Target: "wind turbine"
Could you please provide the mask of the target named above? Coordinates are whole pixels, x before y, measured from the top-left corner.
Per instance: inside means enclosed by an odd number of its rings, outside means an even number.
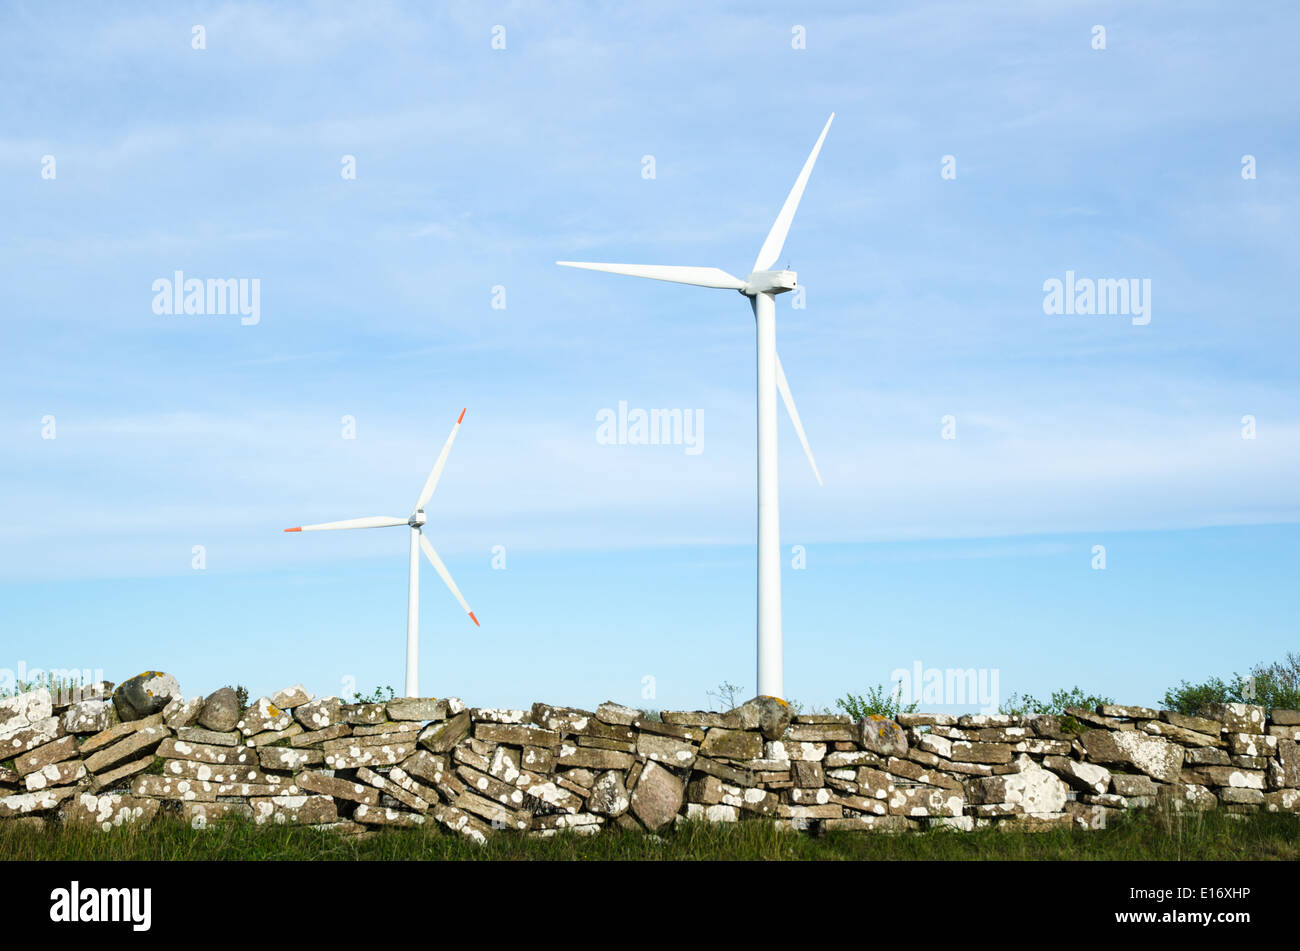
[[[419,665],[418,611],[419,589],[418,582],[419,552],[421,548],[431,564],[476,626],[479,622],[458,589],[447,569],[422,530],[426,522],[424,507],[433,494],[465,414],[463,408],[416,502],[414,512],[407,518],[376,516],[288,528],[284,532],[297,532],[388,527],[407,525],[410,529],[410,545],[406,677],[406,697],[419,697],[418,683]]]
[[[834,118],[832,113],[796,180],[762,246],[747,278],[743,280],[717,268],[557,261],[558,265],[712,288],[735,290],[748,297],[756,319],[757,357],[757,455],[758,533],[757,619],[757,694],[783,698],[783,681],[779,529],[776,395],[779,391],[818,483],[823,484],[776,350],[775,319],[775,296],[796,288],[796,272],[789,270],[771,270],[780,254],[816,160]]]

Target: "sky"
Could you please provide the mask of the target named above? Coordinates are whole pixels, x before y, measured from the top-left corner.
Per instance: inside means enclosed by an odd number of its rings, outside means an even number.
[[[1293,4],[991,2],[651,4],[5,4],[0,22],[0,681],[36,669],[93,670],[116,682],[147,668],[173,672],[189,696],[240,683],[255,696],[300,682],[320,696],[404,685],[408,539],[401,529],[285,535],[284,527],[370,515],[407,516],[457,415],[468,410],[428,513],[427,532],[483,626],[475,629],[426,563],[421,572],[421,692],[485,706],[619,702],[653,709],[718,707],[719,685],[755,692],[755,348],[753,315],[739,294],[555,267],[556,259],[715,266],[744,277],[828,115],[836,115],[781,256],[803,289],[777,298],[778,349],[823,477],[818,487],[784,412],[779,424],[786,695],[813,709],[897,679],[897,671],[973,671],[999,698],[1071,687],[1151,705],[1177,682],[1240,672],[1298,649],[1300,521],[1296,303],[1300,129]],[[159,313],[157,281],[257,281],[257,311],[219,315]],[[620,406],[690,413],[693,444],[608,444],[597,419]],[[1048,313],[1051,281],[1137,281],[1144,314]],[[960,712],[998,702],[951,690],[922,707]]]

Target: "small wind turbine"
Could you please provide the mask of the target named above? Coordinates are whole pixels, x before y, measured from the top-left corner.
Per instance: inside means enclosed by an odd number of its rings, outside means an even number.
[[[834,117],[832,113],[796,180],[760,250],[748,277],[743,280],[717,268],[558,261],[558,265],[712,288],[735,290],[748,297],[756,319],[757,353],[757,431],[758,547],[757,609],[757,694],[783,698],[783,681],[779,529],[776,395],[779,391],[817,481],[822,482],[776,350],[775,325],[775,295],[795,289],[796,273],[790,270],[769,270],[778,260],[798,206],[816,160]]]
[[[406,697],[419,697],[418,682],[419,666],[418,611],[419,589],[418,583],[419,549],[423,550],[429,561],[476,626],[479,622],[458,589],[446,567],[421,529],[426,523],[424,507],[433,494],[455,438],[465,414],[463,409],[450,434],[415,504],[415,511],[407,518],[377,516],[288,528],[283,531],[295,532],[388,527],[407,525],[410,529],[410,546],[406,678]]]

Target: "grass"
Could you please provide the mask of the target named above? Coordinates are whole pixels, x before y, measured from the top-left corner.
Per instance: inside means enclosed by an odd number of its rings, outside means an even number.
[[[41,830],[0,823],[0,854],[10,861],[107,860],[196,861],[243,860],[353,861],[362,860],[759,860],[1300,860],[1300,816],[1268,813],[1237,818],[1215,811],[1181,817],[1136,813],[1101,830],[1057,830],[1033,833],[984,830],[968,833],[939,830],[907,834],[841,832],[815,836],[793,833],[756,819],[735,824],[687,823],[656,836],[619,830],[588,837],[565,833],[545,840],[498,832],[484,847],[437,829],[385,830],[365,839],[291,826],[257,826],[245,820],[226,820],[195,831],[175,817],[163,817],[146,827],[127,826],[105,832],[97,829],[54,826]]]

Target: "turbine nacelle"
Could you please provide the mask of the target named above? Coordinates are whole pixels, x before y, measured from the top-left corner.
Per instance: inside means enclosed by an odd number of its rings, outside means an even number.
[[[797,275],[795,271],[789,270],[765,270],[752,272],[739,290],[742,295],[753,297],[760,293],[779,294],[794,290],[797,285]]]
[[[411,515],[408,520],[408,524],[413,528],[417,529],[426,524],[426,516],[423,509],[419,509]]]

